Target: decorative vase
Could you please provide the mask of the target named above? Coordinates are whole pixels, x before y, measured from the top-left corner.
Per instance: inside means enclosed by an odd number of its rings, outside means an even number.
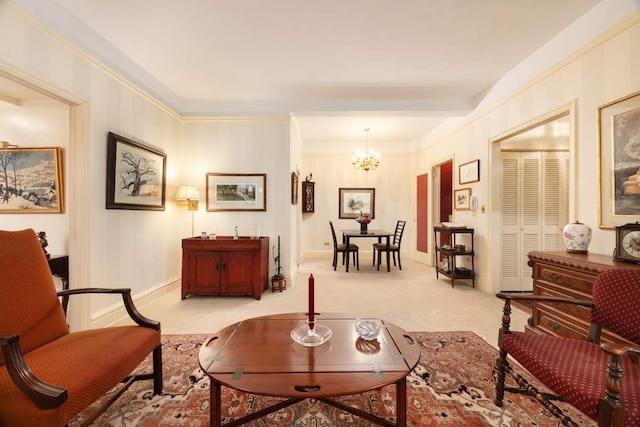
[[[592,236],[592,231],[589,226],[578,222],[567,224],[563,229],[563,237],[567,252],[572,253],[588,253],[588,249]]]
[[[360,224],[360,230],[361,234],[366,234],[368,230],[368,224],[363,222],[361,223]]]

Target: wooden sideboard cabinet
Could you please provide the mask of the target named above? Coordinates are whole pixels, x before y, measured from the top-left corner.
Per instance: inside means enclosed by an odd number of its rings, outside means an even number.
[[[533,286],[533,294],[539,295],[571,297],[592,300],[592,287],[596,278],[601,272],[614,268],[640,268],[635,264],[613,261],[612,256],[593,254],[581,254],[558,251],[533,251],[528,254],[528,264],[532,268]],[[590,308],[581,307],[564,304],[536,303],[532,310],[532,315],[525,329],[531,332],[544,333],[552,335],[586,339],[589,333],[590,321]],[[603,328],[602,335],[602,342],[630,342],[623,338]]]
[[[204,295],[250,295],[260,300],[262,293],[268,288],[269,248],[269,237],[263,237],[252,239],[243,236],[236,240],[231,236],[219,236],[215,239],[205,239],[198,237],[182,239],[183,254],[182,263],[182,300],[191,294]]]

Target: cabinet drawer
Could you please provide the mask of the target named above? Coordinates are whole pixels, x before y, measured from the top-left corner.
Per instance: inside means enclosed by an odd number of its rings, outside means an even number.
[[[546,307],[537,307],[534,313],[534,321],[537,328],[548,334],[558,336],[581,339],[586,339],[588,336],[589,328],[589,324],[575,319],[567,319],[550,310],[547,310]]]
[[[543,303],[536,303],[536,307],[545,307],[549,310],[558,312],[577,319],[584,320],[587,324],[590,323],[590,315],[591,311],[590,308],[573,304],[553,303],[545,302]],[[578,296],[569,294],[562,289],[558,290],[557,287],[551,286],[545,283],[538,283],[536,294],[545,296],[564,297],[574,297],[582,299],[591,300],[590,295],[580,295]]]
[[[544,286],[550,289],[555,289],[558,295],[574,297],[584,299],[591,299],[592,291],[592,287],[595,277],[592,275],[585,274],[577,271],[562,270],[554,266],[550,266],[542,264],[537,266],[538,270],[536,277],[539,286]]]

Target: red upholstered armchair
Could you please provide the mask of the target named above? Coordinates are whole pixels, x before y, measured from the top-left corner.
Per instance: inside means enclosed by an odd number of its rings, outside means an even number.
[[[0,426],[59,426],[67,424],[74,416],[121,382],[126,382],[123,392],[135,380],[154,379],[154,394],[162,393],[162,359],[159,323],[145,318],[134,308],[129,289],[71,289],[57,294],[45,255],[34,230],[13,231],[0,231],[0,369]],[[137,325],[103,328],[70,333],[59,297],[87,293],[120,293],[128,313]],[[129,376],[137,365],[153,351],[153,374]],[[96,413],[98,414],[118,397],[118,394]]]
[[[640,351],[640,271],[633,269],[614,269],[599,274],[593,286],[593,301],[541,295],[537,296],[503,293],[496,294],[505,301],[499,339],[500,354],[496,362],[497,381],[495,402],[497,406],[503,407],[504,391],[527,393],[533,396],[566,425],[578,425],[551,401],[557,397],[567,402],[598,422],[599,426],[640,426],[640,366],[638,362]],[[538,301],[577,304],[591,309],[591,326],[588,340],[583,340],[524,332],[513,332],[509,330],[511,308],[509,302],[518,300]],[[506,358],[508,354],[558,396],[548,396],[529,384],[525,378],[514,371]],[[624,344],[600,343],[601,328],[606,328],[629,342]],[[515,379],[519,387],[510,389],[505,388],[505,375]]]

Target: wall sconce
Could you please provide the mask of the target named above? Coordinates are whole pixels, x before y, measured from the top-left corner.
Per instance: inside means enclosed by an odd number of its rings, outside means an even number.
[[[176,200],[179,205],[188,205],[188,210],[192,211],[192,231],[191,235],[194,236],[194,213],[198,210],[200,197],[198,190],[195,186],[180,186],[176,195]]]

